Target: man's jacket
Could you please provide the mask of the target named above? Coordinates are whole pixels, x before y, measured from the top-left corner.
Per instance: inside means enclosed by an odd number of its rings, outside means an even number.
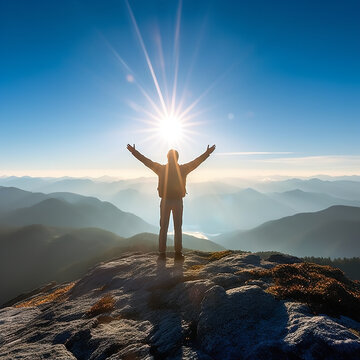
[[[186,178],[189,173],[195,169],[205,160],[209,157],[209,154],[206,152],[192,161],[188,163],[180,165],[177,163],[168,163],[165,165],[160,164],[147,158],[135,149],[132,154],[145,165],[155,172],[158,176],[158,192],[160,198],[175,199],[183,198],[186,194]]]

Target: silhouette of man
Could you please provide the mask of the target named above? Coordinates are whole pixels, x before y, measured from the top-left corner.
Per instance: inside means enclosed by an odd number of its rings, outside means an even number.
[[[141,162],[155,172],[158,176],[158,194],[161,199],[160,206],[160,221],[159,244],[159,259],[166,260],[166,247],[167,235],[170,216],[171,211],[173,215],[174,233],[175,260],[183,260],[182,247],[182,232],[183,198],[186,194],[186,178],[188,174],[199,166],[202,162],[206,160],[215,149],[215,145],[211,146],[207,145],[207,150],[201,155],[189,163],[179,165],[178,162],[179,155],[177,151],[173,149],[169,150],[167,156],[168,160],[167,164],[163,165],[153,161],[147,158],[135,149],[135,143],[132,147],[129,143],[126,148]]]

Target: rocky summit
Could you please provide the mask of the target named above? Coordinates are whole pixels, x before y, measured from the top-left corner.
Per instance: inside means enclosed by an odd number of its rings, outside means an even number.
[[[115,260],[100,264],[91,270],[82,278],[72,283],[48,286],[28,296],[19,297],[12,305],[0,310],[0,359],[127,359],[222,359],[358,359],[360,352],[360,324],[351,312],[331,314],[318,312],[308,303],[279,296],[271,290],[274,286],[274,279],[269,276],[271,270],[282,265],[299,266],[299,259],[285,256],[279,256],[265,260],[254,254],[228,251],[213,253],[190,251],[185,254],[185,262],[176,262],[171,253],[165,261],[159,261],[156,253],[127,253]],[[348,282],[348,296],[356,296],[357,283]],[[325,296],[321,297],[316,301],[327,301]]]

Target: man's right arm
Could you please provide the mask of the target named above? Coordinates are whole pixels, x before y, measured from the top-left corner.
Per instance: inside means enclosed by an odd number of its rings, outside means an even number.
[[[140,152],[135,149],[135,143],[132,147],[129,143],[127,146],[127,148],[132,154],[132,155],[140,161],[146,166],[152,170],[156,173],[158,173],[161,166],[159,163],[155,162],[154,162],[140,153]]]

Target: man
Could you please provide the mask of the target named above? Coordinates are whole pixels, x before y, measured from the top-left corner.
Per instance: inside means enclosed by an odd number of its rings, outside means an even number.
[[[183,198],[186,194],[186,178],[188,174],[199,166],[202,162],[206,160],[215,149],[215,145],[211,146],[207,145],[207,150],[197,158],[190,162],[179,166],[178,161],[179,155],[177,151],[172,149],[168,152],[167,156],[168,160],[167,164],[163,165],[153,161],[147,158],[135,149],[135,144],[132,146],[128,144],[127,149],[141,162],[155,172],[158,176],[158,192],[161,199],[160,206],[160,221],[159,244],[159,259],[166,260],[166,244],[169,221],[171,212],[173,213],[174,233],[175,260],[185,260],[182,251],[182,230]]]

